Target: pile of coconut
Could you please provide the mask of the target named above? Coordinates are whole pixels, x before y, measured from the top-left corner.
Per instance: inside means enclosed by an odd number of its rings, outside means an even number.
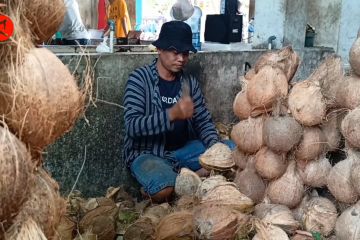
[[[60,197],[58,184],[42,167],[42,153],[46,147],[54,142],[72,128],[84,108],[85,93],[79,90],[77,83],[67,67],[52,53],[46,49],[36,48],[35,44],[50,38],[56,32],[63,20],[65,12],[64,2],[60,0],[4,0],[5,7],[0,7],[0,14],[8,15],[14,23],[15,32],[8,42],[0,44],[1,67],[0,88],[0,191],[0,239],[53,239],[56,227],[65,211],[65,201]]]

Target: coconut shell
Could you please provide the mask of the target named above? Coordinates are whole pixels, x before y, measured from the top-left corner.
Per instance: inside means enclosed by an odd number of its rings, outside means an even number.
[[[325,100],[321,92],[319,82],[306,80],[295,84],[291,91],[289,95],[288,102],[289,108],[293,116],[297,121],[306,126],[313,126],[321,123],[325,117],[327,108]]]
[[[200,164],[206,169],[210,170],[216,168],[214,169],[221,170],[228,170],[233,167],[235,166],[235,164],[232,158],[231,153],[231,149],[225,144],[218,142],[205,151],[199,158]]]
[[[276,100],[281,97],[286,97],[288,93],[288,82],[285,75],[280,69],[269,66],[265,66],[259,70],[259,71],[247,85],[247,94],[248,100],[250,104],[253,108],[261,108],[265,110],[271,109]]]
[[[336,239],[339,240],[360,239],[360,231],[358,230],[360,227],[360,206],[359,201],[358,203],[347,209],[339,216],[336,222],[335,232],[336,234]]]
[[[307,185],[313,187],[322,187],[326,185],[327,183],[327,178],[332,167],[328,159],[324,156],[323,156],[318,159],[317,160],[308,162],[305,167],[304,170],[299,169],[299,173],[305,185]]]
[[[170,240],[174,239],[185,240],[189,240],[194,239],[194,234],[192,222],[193,220],[193,216],[192,212],[188,211],[183,211],[179,212],[176,212],[168,215],[163,218],[158,225],[156,231],[156,240]]]
[[[31,157],[24,144],[20,141],[6,128],[0,127],[0,153],[1,151],[0,160],[0,177],[1,175],[0,186],[1,191],[0,198],[0,218],[5,227],[12,218],[12,216],[18,212],[22,205],[30,195],[29,188],[33,183],[33,167],[31,163]]]
[[[357,38],[353,44],[350,50],[349,60],[350,66],[351,64],[352,69],[356,74],[360,76],[360,38]]]
[[[263,134],[264,142],[268,147],[274,151],[281,152],[287,152],[291,150],[294,146],[298,144],[301,139],[303,133],[303,129],[301,125],[293,118],[288,116],[279,116],[277,117],[271,117],[266,119],[263,126]]]
[[[337,211],[335,205],[331,201],[326,198],[320,197],[313,197],[306,203],[306,207],[304,213],[304,217],[303,222],[306,230],[310,232],[317,232],[321,233],[321,235],[325,236],[329,236],[332,232],[334,230],[337,218]]]
[[[200,199],[204,196],[211,190],[216,187],[220,185],[230,185],[234,186],[234,183],[230,182],[227,182],[226,178],[224,176],[220,175],[215,175],[207,178],[203,181],[197,191],[196,196]]]
[[[289,240],[289,239],[286,233],[280,228],[271,224],[272,223],[267,223],[259,221],[257,221],[255,225],[256,225],[257,234],[256,234],[252,240]]]
[[[269,52],[265,54],[262,55],[257,61],[255,67],[255,73],[259,72],[259,70],[266,66],[272,66],[280,68],[285,74],[289,82],[290,81],[291,81],[295,74],[299,65],[300,61],[300,59],[297,53],[293,51],[293,50],[291,46],[287,46],[282,49],[275,52]]]
[[[327,186],[332,195],[339,201],[346,203],[353,203],[357,201],[358,196],[352,184],[351,179],[351,171],[354,161],[354,157],[350,154],[347,159],[339,162],[332,168],[328,176],[327,182]]]
[[[194,228],[199,239],[210,239],[214,240],[233,239],[235,238],[236,233],[238,225],[237,215],[236,211],[233,210],[224,206],[216,206],[209,204],[202,204],[194,210],[194,215],[193,222]]]
[[[256,170],[258,174],[262,177],[266,179],[273,179],[281,177],[285,172],[288,164],[286,157],[286,156],[287,155],[282,153],[278,154],[266,147],[262,147],[258,152],[255,157],[256,162],[255,165]]]
[[[25,219],[21,222],[19,222],[13,225],[5,234],[5,239],[14,240],[23,240],[27,239],[32,240],[47,240],[46,236],[44,234],[41,229],[38,225],[32,218],[27,218],[29,219]]]
[[[247,165],[246,168],[242,171],[238,171],[234,180],[234,182],[237,186],[241,193],[245,194],[248,197],[256,203],[258,203],[262,201],[263,200],[266,187],[265,184],[260,176],[256,173],[255,164],[255,159],[256,158],[252,157],[247,161]]]
[[[358,124],[360,119],[360,108],[356,108],[348,113],[343,120],[341,126],[341,132],[345,138],[347,142],[348,142],[352,145],[351,146],[356,148],[360,148],[360,125]]]
[[[338,116],[337,112],[333,112],[329,113],[324,121],[320,127],[326,139],[328,152],[329,151],[337,151],[341,141],[341,134],[339,126],[338,128],[338,123],[340,115]]]
[[[262,147],[263,143],[263,133],[262,129],[264,120],[263,117],[259,117],[255,118],[250,118],[246,120],[244,120],[235,125],[232,130],[231,134],[231,138],[237,145],[239,149],[240,150],[246,153],[254,153],[256,152]]]
[[[0,84],[0,90],[3,94],[0,95],[0,114],[4,114],[5,120],[9,126],[10,130],[14,133],[25,143],[31,146],[33,152],[39,153],[47,146],[52,143],[71,129],[78,118],[84,107],[84,97],[79,90],[73,77],[66,66],[50,51],[44,48],[34,48],[27,54],[23,64],[15,68],[9,68],[6,72],[6,84]]]
[[[286,171],[283,176],[278,179],[271,182],[268,187],[267,191],[267,195],[270,199],[272,203],[282,204],[291,208],[297,206],[301,201],[305,190],[304,189],[303,183],[299,175],[296,170],[296,166],[295,161],[291,161],[288,166]]]
[[[192,171],[186,168],[182,168],[179,175],[176,177],[175,188],[175,193],[180,196],[187,195],[192,195],[196,193],[202,181],[198,175]]]
[[[248,155],[247,155],[237,148],[235,148],[232,152],[232,157],[236,167],[241,170],[245,169],[247,161],[249,157]]]
[[[279,227],[288,233],[293,233],[300,227],[300,223],[294,219],[291,210],[287,207],[283,205],[275,204],[267,204],[263,203],[255,206],[255,210],[254,215],[260,219],[265,222],[267,222]]]
[[[15,217],[14,222],[15,224],[24,221],[22,220],[30,217],[35,221],[42,230],[47,238],[50,239],[55,235],[55,230],[59,223],[65,211],[65,202],[60,196],[58,183],[48,175],[46,171],[41,168],[38,168],[35,174],[35,183],[30,189],[31,194],[28,200],[24,203],[17,216]]]
[[[323,133],[319,127],[305,127],[304,130],[303,137],[296,149],[295,154],[296,160],[301,160],[310,161],[315,159],[325,152],[326,148],[326,141],[325,137]]]

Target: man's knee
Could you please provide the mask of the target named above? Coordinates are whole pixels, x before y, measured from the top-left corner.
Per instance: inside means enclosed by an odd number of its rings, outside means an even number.
[[[167,187],[165,188],[151,196],[150,196],[152,201],[159,203],[171,201],[174,191],[174,187]]]

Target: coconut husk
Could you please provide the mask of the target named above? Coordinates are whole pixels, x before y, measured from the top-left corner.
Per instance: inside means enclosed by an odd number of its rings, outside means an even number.
[[[244,74],[244,79],[248,81],[249,81],[254,77],[256,73],[254,68],[253,68],[246,72],[245,76]]]
[[[253,225],[253,219],[251,215],[249,215],[238,212],[237,215],[237,223],[238,227],[236,235],[237,239],[247,239],[249,235],[250,235],[254,228]]]
[[[352,185],[354,188],[357,194],[360,196],[360,162],[354,162],[354,163],[351,169],[351,181]]]
[[[241,193],[245,194],[248,197],[255,203],[259,203],[263,200],[266,187],[264,182],[260,176],[256,173],[255,164],[255,157],[253,156],[248,159],[246,168],[242,171],[237,171],[234,181]]]
[[[317,159],[318,160],[308,162],[305,167],[304,169],[298,168],[298,172],[303,180],[304,184],[313,187],[322,187],[326,185],[327,183],[327,178],[332,167],[329,161],[330,160],[325,157],[327,156],[322,156]]]
[[[266,179],[275,179],[281,177],[285,172],[288,164],[287,160],[286,155],[285,153],[278,153],[274,152],[268,148],[266,147],[262,147],[255,156],[255,168],[258,174],[262,177]]]
[[[360,127],[358,123],[359,123],[360,115],[360,108],[356,108],[348,113],[343,120],[341,126],[341,132],[348,143],[350,143],[352,147],[359,148],[360,148]]]
[[[58,226],[57,227],[55,237],[55,239],[64,240],[72,240],[74,237],[74,231],[76,227],[76,222],[71,219],[67,216],[62,216],[62,217]]]
[[[291,210],[287,207],[283,205],[275,204],[269,204],[263,203],[255,206],[255,210],[254,215],[265,222],[267,222],[279,227],[288,233],[292,234],[300,227],[300,223],[294,219]]]
[[[320,124],[326,116],[326,112],[327,108],[326,102],[322,94],[320,85],[318,81],[305,80],[301,82],[296,83],[290,92],[288,100],[288,105],[291,112],[293,116],[297,121],[306,126],[312,126]]]
[[[94,209],[99,207],[100,206],[111,206],[115,207],[116,206],[113,200],[103,197],[99,197],[101,198],[91,198],[84,202],[82,202],[80,203],[81,211],[84,213],[88,212]]]
[[[257,232],[257,233],[252,240],[289,240],[289,239],[286,233],[280,228],[271,224],[272,223],[267,223],[260,221],[256,221],[255,224]]]
[[[0,90],[3,94],[0,95],[0,114],[5,115],[5,120],[9,126],[10,130],[18,136],[22,141],[30,146],[33,152],[34,161],[40,154],[43,149],[71,129],[84,108],[84,101],[85,95],[80,92],[74,79],[66,66],[57,58],[55,54],[44,48],[33,48],[26,56],[23,64],[15,66],[10,66],[5,70],[3,79],[1,81],[5,84],[0,84]]]
[[[351,66],[353,71],[358,75],[360,76],[360,38],[358,37],[353,44],[350,50],[349,57],[349,62]]]
[[[196,206],[199,204],[199,199],[195,196],[184,195],[177,200],[176,205],[176,210],[178,211],[182,211],[191,210]]]
[[[227,206],[244,213],[249,212],[253,209],[254,202],[248,197],[239,191],[235,186],[229,185],[218,185],[212,189],[207,192],[202,198],[200,203],[202,204],[206,204],[207,203],[216,205]]]
[[[296,160],[311,161],[318,158],[318,157],[326,151],[326,141],[325,137],[323,133],[319,127],[305,127],[304,130],[303,137],[299,144],[296,148],[295,152],[295,156]]]
[[[247,161],[249,157],[248,155],[247,155],[237,148],[235,148],[232,152],[232,158],[234,162],[236,167],[241,170],[245,169]]]
[[[207,178],[202,182],[197,191],[196,196],[200,199],[205,195],[211,190],[217,186],[222,185],[228,185],[235,186],[235,184],[227,181],[225,177],[221,175],[215,175]]]
[[[152,206],[145,209],[144,212],[143,216],[147,216],[151,218],[156,225],[160,220],[162,218],[168,214],[169,214],[171,210],[171,206],[167,203],[162,203],[164,204],[156,205]]]
[[[35,173],[35,183],[30,189],[31,194],[29,198],[23,205],[18,214],[14,219],[15,224],[24,221],[22,220],[30,217],[35,221],[42,230],[47,238],[50,239],[55,235],[55,231],[65,211],[65,202],[60,196],[59,187],[56,181],[50,177],[50,176],[46,171],[39,167]]]
[[[234,126],[231,133],[231,138],[237,145],[239,149],[245,153],[251,153],[249,154],[256,153],[263,145],[263,132],[262,130],[264,121],[264,117],[259,117],[255,118],[249,118],[246,120],[241,121]]]
[[[267,191],[267,195],[270,199],[272,203],[282,204],[291,208],[297,206],[301,201],[305,190],[304,189],[303,183],[299,175],[296,170],[296,165],[295,161],[291,161],[288,166],[286,171],[283,176],[278,179],[271,182],[268,187]]]
[[[291,240],[314,240],[314,238],[313,238],[311,233],[309,232],[297,230],[295,235],[292,238],[291,236]]]
[[[24,202],[27,200],[30,195],[29,189],[33,184],[33,177],[32,173],[34,167],[31,163],[31,157],[24,144],[15,137],[7,128],[0,127],[0,177],[1,175],[0,186],[1,191],[0,198],[0,218],[2,223],[6,226],[12,218],[19,210]]]
[[[259,70],[259,71],[247,85],[247,97],[250,104],[253,108],[260,108],[267,112],[269,108],[271,109],[276,100],[281,97],[286,97],[288,93],[288,82],[284,74],[280,69],[269,66],[265,66]]]
[[[263,126],[263,134],[264,142],[271,150],[279,152],[286,152],[290,151],[293,147],[297,145],[301,139],[303,133],[303,129],[301,125],[293,118],[288,116],[279,116],[275,117],[271,117],[266,119]]]
[[[334,230],[337,218],[337,211],[335,205],[331,201],[326,198],[320,197],[313,197],[307,202],[304,210],[303,223],[307,231],[312,232],[317,232],[321,233],[321,235],[325,236],[329,236],[332,232]]]
[[[330,151],[334,151],[338,150],[341,140],[341,134],[340,129],[338,126],[339,118],[341,117],[339,113],[335,111],[333,111],[328,114],[326,118],[320,127],[326,139],[327,145],[327,150]]]
[[[360,227],[360,204],[359,202],[354,205],[343,212],[338,218],[336,222],[335,232],[336,234],[336,239],[339,240],[360,239],[360,231],[358,230]]]
[[[225,206],[218,206],[210,204],[202,204],[194,210],[193,219],[193,223],[196,234],[198,238],[203,239],[221,240],[224,239],[234,239],[236,235],[236,231],[238,226],[237,212]]]
[[[176,177],[175,188],[175,193],[180,196],[187,195],[192,195],[196,193],[202,181],[201,180],[199,176],[194,172],[186,168],[182,168],[179,175]]]
[[[275,52],[270,52],[262,55],[257,61],[255,67],[255,71],[256,73],[260,71],[264,66],[272,66],[280,68],[285,74],[289,82],[291,81],[295,74],[299,65],[300,61],[300,59],[297,53],[293,51],[292,47],[291,46],[287,46]]]
[[[335,102],[336,100],[336,107],[339,108],[354,109],[360,105],[360,98],[358,93],[360,90],[360,77],[356,75],[353,74],[349,76],[344,76],[342,81],[338,84],[337,88]]]
[[[205,151],[199,158],[200,163],[205,169],[209,170],[213,169],[220,170],[228,170],[232,168],[235,164],[232,158],[231,153],[231,149],[225,144],[219,142],[215,144]]]
[[[176,212],[168,215],[163,218],[158,225],[156,231],[156,239],[161,240],[170,240],[174,239],[185,240],[189,240],[194,239],[194,232],[192,223],[193,219],[193,214],[189,211],[183,211],[179,212]]]
[[[32,240],[47,240],[47,238],[42,231],[42,230],[35,221],[31,218],[27,218],[20,222],[18,222],[11,227],[5,234],[5,239],[14,240],[23,240],[27,239]]]

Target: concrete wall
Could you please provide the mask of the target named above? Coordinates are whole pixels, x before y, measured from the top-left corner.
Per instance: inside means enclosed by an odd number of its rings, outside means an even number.
[[[124,90],[128,75],[134,69],[152,61],[154,54],[124,54],[100,55],[91,55],[90,60],[95,74],[93,95],[94,101],[87,110],[84,118],[80,119],[73,130],[47,149],[45,167],[51,171],[53,176],[60,184],[62,192],[66,194],[71,190],[79,173],[79,180],[75,188],[80,190],[87,196],[94,196],[103,194],[109,186],[123,185],[128,186],[131,193],[138,193],[138,186],[125,167],[121,156],[124,132],[123,127],[123,110],[121,106]],[[246,61],[252,65],[264,51],[249,51],[247,52],[219,52],[199,53],[193,56],[187,70],[192,72],[198,77],[204,93],[208,107],[215,121],[226,123],[233,123],[237,121],[232,112],[232,103],[236,93],[240,90],[239,77],[244,74],[244,65]],[[328,49],[321,49],[313,48],[301,52],[302,64],[295,79],[304,79],[310,74],[324,57],[330,53]],[[86,62],[84,58],[80,59],[79,55],[71,54],[63,54],[58,57],[76,74],[82,76]]]
[[[307,5],[308,1],[288,0],[287,1],[285,21],[284,45],[291,45],[297,49],[301,49],[304,47],[305,39],[305,32],[306,28],[308,11],[307,10]]]

